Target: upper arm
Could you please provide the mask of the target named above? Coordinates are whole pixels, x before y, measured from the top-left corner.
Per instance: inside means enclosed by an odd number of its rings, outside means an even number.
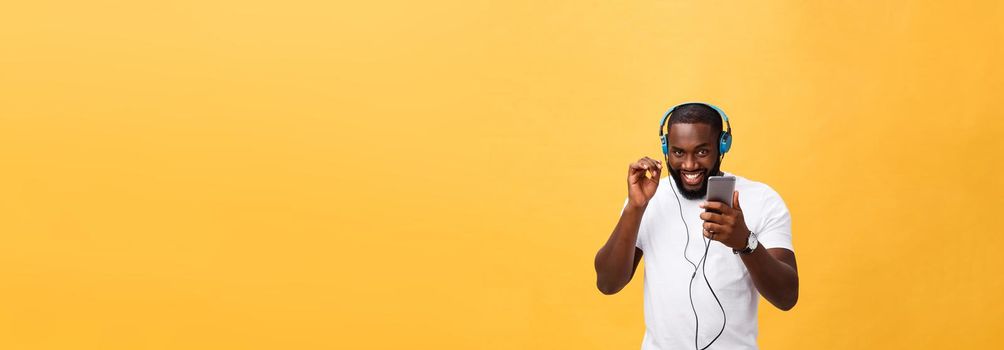
[[[643,255],[643,251],[640,249],[636,247],[633,265],[632,269],[631,278],[628,280],[632,279],[639,264],[641,260]]]
[[[778,193],[766,185],[764,190],[762,206],[759,211],[760,219],[750,227],[755,233],[760,244],[769,250],[775,248],[784,248],[791,254],[793,259],[792,228],[792,222],[790,213],[785,203]],[[785,261],[787,263],[793,266],[793,262]]]

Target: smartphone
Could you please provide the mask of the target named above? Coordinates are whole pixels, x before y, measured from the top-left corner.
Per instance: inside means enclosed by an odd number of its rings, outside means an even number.
[[[734,176],[712,176],[707,180],[709,181],[707,189],[707,201],[718,201],[724,203],[731,208],[736,179]]]

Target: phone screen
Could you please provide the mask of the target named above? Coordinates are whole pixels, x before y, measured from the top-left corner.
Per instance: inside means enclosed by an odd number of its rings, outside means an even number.
[[[733,195],[735,188],[735,182],[736,180],[734,176],[711,176],[708,181],[707,200],[710,201],[716,201],[724,203],[728,206],[731,207]]]

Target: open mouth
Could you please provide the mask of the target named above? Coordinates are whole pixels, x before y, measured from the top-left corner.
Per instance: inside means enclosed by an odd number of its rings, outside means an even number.
[[[685,185],[692,186],[699,186],[702,182],[704,180],[705,172],[701,171],[689,172],[691,171],[681,171],[681,176],[683,181]]]

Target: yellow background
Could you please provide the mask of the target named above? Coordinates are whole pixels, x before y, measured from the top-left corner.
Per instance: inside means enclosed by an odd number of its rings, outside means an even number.
[[[765,349],[934,348],[993,347],[1004,341],[1004,242],[1001,218],[1004,7],[997,1],[888,2],[526,1],[281,1],[8,1],[0,18],[0,349],[635,349],[643,336],[641,275],[619,294],[604,297],[594,287],[593,257],[614,226],[624,199],[626,164],[642,156],[658,156],[657,121],[667,106],[690,99],[717,103],[731,115],[736,141],[723,169],[772,185],[791,208],[801,283],[800,302],[786,313],[761,303],[760,344]]]

